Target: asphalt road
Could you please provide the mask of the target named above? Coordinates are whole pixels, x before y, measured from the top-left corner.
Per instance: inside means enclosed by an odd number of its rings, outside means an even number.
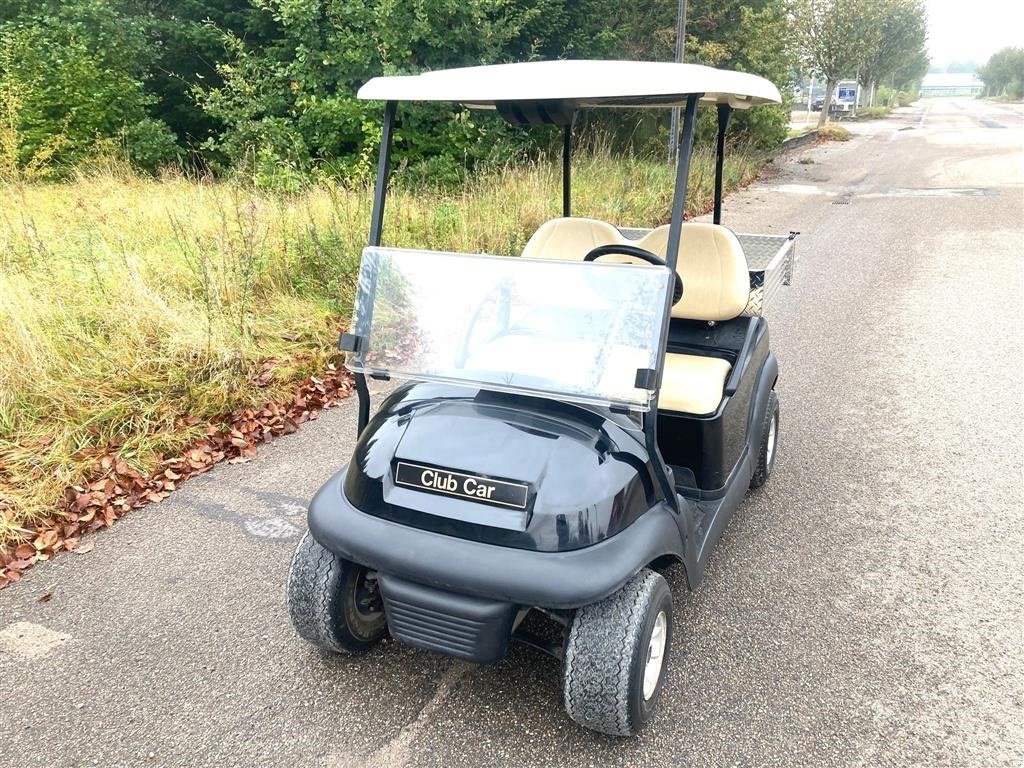
[[[93,554],[61,557],[0,594],[0,765],[37,766],[501,766],[1020,766],[1024,760],[1024,419],[1022,324],[1024,320],[1024,113],[1021,108],[968,101],[929,101],[886,121],[859,125],[853,142],[800,150],[766,179],[727,201],[724,222],[740,231],[802,232],[794,284],[770,311],[772,341],[781,366],[782,435],[776,473],[766,490],[749,496],[718,546],[702,588],[690,595],[679,572],[670,579],[676,596],[675,651],[659,717],[637,740],[615,740],[577,729],[562,712],[557,663],[520,648],[493,667],[477,668],[387,642],[365,658],[325,658],[294,637],[283,609],[283,590],[291,552],[304,525],[303,503],[350,454],[355,410],[349,403],[267,449],[250,465],[221,467],[97,537]]]

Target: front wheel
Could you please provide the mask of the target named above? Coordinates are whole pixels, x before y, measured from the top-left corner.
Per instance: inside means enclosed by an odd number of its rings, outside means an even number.
[[[670,590],[663,576],[645,568],[609,598],[577,610],[571,624],[564,657],[563,676],[564,703],[569,716],[580,725],[593,730],[617,736],[632,736],[653,717],[666,672],[672,633],[672,603]]]
[[[750,482],[749,488],[754,489],[762,487],[768,480],[772,473],[777,452],[779,429],[779,400],[773,389],[769,394],[768,405],[762,429],[762,439],[758,455],[758,463]]]
[[[386,633],[386,619],[375,573],[336,555],[323,547],[307,532],[299,542],[291,564],[287,589],[287,601],[290,618],[295,630],[303,639],[325,650],[341,653],[356,653],[366,651]]]

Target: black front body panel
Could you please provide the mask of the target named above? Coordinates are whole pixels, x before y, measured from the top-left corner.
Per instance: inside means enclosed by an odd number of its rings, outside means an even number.
[[[653,480],[640,432],[625,417],[549,400],[445,385],[420,383],[401,386],[385,401],[360,438],[345,480],[345,496],[358,510],[405,525],[477,541],[539,551],[565,551],[593,545],[626,528],[656,503]]]

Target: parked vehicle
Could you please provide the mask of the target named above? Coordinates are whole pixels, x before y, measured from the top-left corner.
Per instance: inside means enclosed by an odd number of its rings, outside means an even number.
[[[673,647],[673,600],[663,569],[678,563],[691,590],[700,584],[709,553],[749,489],[766,484],[776,464],[779,435],[778,367],[762,310],[793,269],[793,236],[737,235],[720,224],[725,133],[732,111],[781,101],[774,84],[753,75],[686,64],[602,61],[551,61],[466,68],[372,79],[358,97],[385,102],[382,140],[368,246],[363,252],[352,324],[340,343],[355,378],[359,401],[359,438],[352,457],[309,504],[309,530],[294,555],[287,591],[291,619],[300,636],[320,647],[342,653],[363,652],[386,635],[417,647],[484,664],[501,659],[518,640],[560,660],[565,707],[571,719],[588,728],[616,735],[631,735],[653,718]],[[382,247],[382,230],[397,106],[402,101],[455,102],[474,109],[494,109],[510,123],[562,127],[564,142],[562,215],[539,226],[519,258]],[[583,108],[665,108],[684,107],[670,224],[627,227],[571,215],[570,163],[574,115]],[[698,105],[717,109],[718,137],[713,223],[683,223]],[[367,379],[411,379],[388,394],[373,417]]]
[[[857,85],[856,81],[840,81],[832,98],[830,112],[838,114],[850,113],[855,111],[857,103]],[[824,94],[812,100],[811,106],[813,111],[821,111],[824,105],[825,99]]]

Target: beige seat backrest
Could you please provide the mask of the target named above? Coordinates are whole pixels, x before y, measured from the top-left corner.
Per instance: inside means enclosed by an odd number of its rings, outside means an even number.
[[[709,223],[691,222],[682,225],[677,271],[683,281],[684,293],[680,301],[672,307],[671,316],[677,318],[710,321],[725,321],[739,316],[748,304],[750,290],[748,266],[741,245],[733,232],[722,226]],[[666,259],[669,226],[665,225],[655,229],[633,244]]]
[[[570,217],[553,219],[543,224],[530,239],[523,250],[522,256],[528,258],[554,259],[582,261],[588,252],[601,245],[627,242],[618,229],[606,222],[594,219]]]
[[[748,268],[741,245],[732,231],[720,225],[697,222],[689,222],[682,225],[680,253],[676,269],[684,284],[684,296],[672,309],[672,317],[677,318],[721,322],[741,315],[748,302],[750,286]],[[582,260],[589,251],[598,246],[615,243],[635,245],[666,259],[669,225],[658,227],[638,240],[627,239],[613,225],[600,220],[570,217],[553,219],[542,225],[529,240],[521,256],[528,258]],[[647,263],[628,255],[612,254],[601,258],[602,262]]]

